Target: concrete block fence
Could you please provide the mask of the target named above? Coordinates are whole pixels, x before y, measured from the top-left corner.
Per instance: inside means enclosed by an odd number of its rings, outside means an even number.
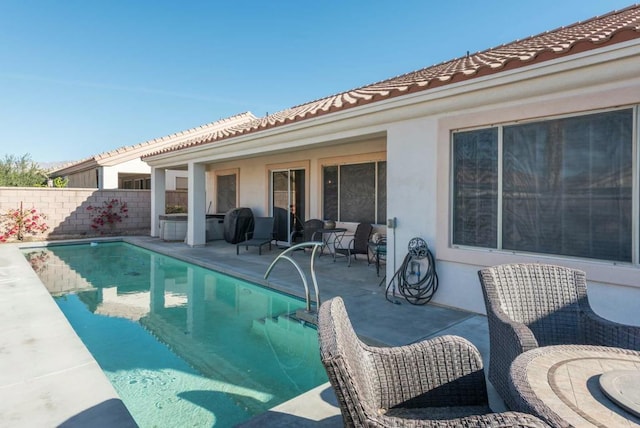
[[[34,208],[48,217],[45,221],[49,228],[46,232],[33,238],[26,238],[33,240],[47,240],[112,235],[150,234],[150,190],[128,190],[112,189],[108,190],[69,188],[28,188],[0,187],[0,215],[5,215],[10,208],[18,209],[21,202],[24,210]],[[90,206],[102,207],[103,202],[118,199],[127,205],[129,216],[113,226],[106,225],[97,231],[91,227],[92,222],[91,211],[86,209]]]

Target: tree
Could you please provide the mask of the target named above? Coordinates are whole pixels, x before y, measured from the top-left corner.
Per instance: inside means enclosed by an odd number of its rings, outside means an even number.
[[[20,157],[6,154],[4,160],[0,160],[0,186],[9,187],[37,187],[46,186],[47,180],[47,173],[36,164],[31,158],[30,154],[26,154]]]
[[[54,188],[63,188],[67,187],[69,180],[68,178],[59,177],[55,177],[52,182]]]

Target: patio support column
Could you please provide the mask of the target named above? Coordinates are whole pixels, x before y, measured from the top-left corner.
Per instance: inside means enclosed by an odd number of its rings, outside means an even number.
[[[151,176],[151,236],[156,237],[160,236],[160,225],[159,216],[165,214],[165,207],[166,191],[165,193],[166,181],[165,177],[166,173],[166,170],[161,168],[152,167]]]
[[[104,175],[103,177],[104,170],[101,166],[96,169],[96,187],[99,189],[104,189]]]
[[[100,189],[119,189],[118,175],[118,170],[112,167],[103,166],[100,168],[101,172],[101,182]]]
[[[187,236],[187,245],[192,247],[197,246],[204,246],[206,243],[206,196],[205,191],[206,169],[204,164],[190,162],[188,166],[188,213]]]

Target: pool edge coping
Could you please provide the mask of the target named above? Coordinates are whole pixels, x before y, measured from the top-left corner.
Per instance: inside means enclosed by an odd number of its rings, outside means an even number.
[[[120,426],[137,426],[134,420],[107,377],[56,304],[53,298],[23,255],[23,249],[49,246],[49,241],[44,242],[7,243],[0,246],[0,312],[2,312],[3,328],[0,334],[0,348],[3,352],[2,375],[0,382],[0,419],[11,422],[12,426],[81,426],[87,424],[97,427]]]

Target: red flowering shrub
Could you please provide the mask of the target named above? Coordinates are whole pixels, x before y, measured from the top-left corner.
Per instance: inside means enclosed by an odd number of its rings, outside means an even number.
[[[117,199],[108,200],[103,202],[102,206],[89,206],[85,209],[90,212],[90,216],[92,220],[91,227],[95,230],[101,229],[106,225],[113,228],[116,223],[122,222],[124,218],[128,218],[128,212],[127,203]],[[102,230],[101,233],[105,233]]]
[[[0,236],[0,242],[6,242],[11,239],[23,240],[26,235],[34,236],[45,231],[50,227],[44,222],[46,216],[38,211],[34,208],[28,209],[24,209],[21,201],[19,209],[10,209],[1,217],[0,222],[2,233]]]

